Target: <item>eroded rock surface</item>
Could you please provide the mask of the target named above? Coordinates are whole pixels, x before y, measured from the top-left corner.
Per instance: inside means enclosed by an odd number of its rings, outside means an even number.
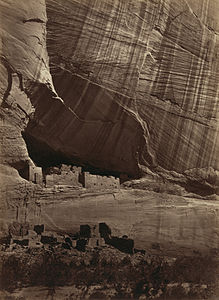
[[[78,144],[73,146],[76,151],[85,155],[91,162],[98,158],[97,165],[101,165],[100,159],[107,157],[108,169],[134,174],[141,165],[159,166],[180,172],[187,169],[212,166],[218,168],[217,127],[216,118],[218,95],[218,63],[217,54],[218,50],[217,19],[213,14],[212,4],[207,1],[197,13],[196,5],[183,1],[95,1],[90,6],[90,1],[68,1],[63,8],[55,1],[47,0],[48,21],[47,28],[47,42],[52,76],[57,91],[64,101],[76,114],[74,121],[64,130],[66,137],[72,127],[80,127],[80,134],[76,133],[76,138],[69,142]],[[81,153],[81,147],[85,142],[87,146]],[[89,125],[89,139],[85,136]],[[67,14],[71,9],[72,15]],[[80,135],[84,136],[83,142]]]

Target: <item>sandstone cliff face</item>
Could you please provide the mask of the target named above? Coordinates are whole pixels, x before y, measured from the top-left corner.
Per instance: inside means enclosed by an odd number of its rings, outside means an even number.
[[[126,234],[135,240],[136,247],[168,254],[177,253],[194,255],[193,251],[218,256],[218,211],[218,203],[206,196],[215,192],[218,185],[219,153],[218,139],[219,47],[218,0],[41,0],[0,1],[0,123],[0,190],[1,194],[0,221],[0,231],[7,235],[9,223],[14,220],[32,225],[44,223],[50,230],[68,232],[77,230],[81,224],[105,222],[112,228],[113,234],[120,236]],[[126,174],[131,177],[139,177],[147,173],[147,179],[126,183],[135,190],[122,190],[116,193],[90,194],[86,190],[75,191],[73,187],[47,188],[28,182],[19,176],[20,170],[33,163],[45,167],[61,163],[74,164],[94,168],[109,174]],[[198,192],[203,186],[207,187],[202,199],[186,198],[190,195],[183,188],[188,184],[192,187],[189,192]],[[168,191],[179,196],[162,194],[162,184],[166,193],[165,179],[178,184],[182,187],[171,186]],[[141,191],[145,189],[156,191],[158,185],[160,193]]]
[[[27,6],[27,1],[21,1],[17,4],[12,1],[1,1],[0,5],[1,21],[1,42],[0,53],[1,59],[0,70],[1,68],[0,76],[1,84],[0,93],[1,105],[0,109],[1,123],[1,147],[0,154],[1,172],[4,173],[2,180],[13,172],[8,166],[14,167],[19,170],[27,163],[32,164],[31,160],[27,152],[26,145],[21,134],[29,121],[31,116],[34,112],[34,108],[30,100],[27,95],[26,86],[31,85],[43,84],[52,86],[52,81],[48,66],[48,58],[45,41],[46,37],[46,20],[45,3],[42,1],[35,3],[35,1],[29,1]],[[11,175],[11,180],[14,179],[16,174]]]
[[[30,161],[21,133],[23,130],[30,152],[38,159],[37,163],[43,165],[52,155],[53,161],[64,160],[83,165],[89,165],[109,172],[124,173],[138,177],[145,166],[152,168],[159,167],[181,173],[188,169],[205,168],[213,167],[213,172],[218,169],[218,124],[217,120],[218,98],[218,13],[219,4],[217,0],[200,2],[183,0],[149,1],[104,1],[70,0],[61,2],[57,0],[36,1],[22,1],[18,4],[8,1],[1,2],[0,10],[2,15],[1,38],[1,118],[4,131],[1,152],[2,163],[19,169],[21,162]]]

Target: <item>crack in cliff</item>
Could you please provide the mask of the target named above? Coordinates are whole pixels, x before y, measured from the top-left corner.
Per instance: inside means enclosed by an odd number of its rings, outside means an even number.
[[[7,99],[10,94],[12,87],[13,79],[12,75],[16,73],[19,79],[19,86],[22,92],[23,91],[24,91],[22,76],[22,74],[16,71],[13,67],[7,60],[6,58],[2,56],[1,59],[1,60],[3,64],[7,70],[8,76],[8,85],[6,90],[3,96],[3,101],[7,100]]]
[[[31,35],[31,37],[33,37],[37,39],[40,46],[43,46],[43,43],[39,37],[40,36],[35,35]]]
[[[184,10],[180,12],[176,15],[171,18],[167,21],[167,26],[168,28],[171,24],[173,22],[184,13],[187,11]]]
[[[189,117],[185,115],[177,113],[177,112],[167,110],[164,108],[160,106],[155,104],[156,103],[148,103],[144,105],[147,106],[154,106],[159,109],[169,113],[175,115],[180,118],[185,118],[183,119],[191,120],[200,124],[201,125],[215,129],[215,127],[209,124],[197,119],[196,117]],[[156,95],[155,98],[156,98],[160,101],[168,103],[168,102],[158,98]],[[198,117],[203,118],[203,116],[201,116],[196,113]],[[177,103],[177,107],[179,107],[181,109],[179,105]],[[184,110],[184,114],[187,113],[189,112],[187,111],[186,113]],[[173,104],[170,100],[169,103]],[[217,121],[216,118],[215,121]],[[190,113],[192,113],[191,111]]]
[[[170,26],[172,22],[173,22],[182,14],[187,12],[187,10],[183,10],[175,16],[171,17],[168,18],[170,18],[167,22],[165,31],[163,34],[160,29],[160,28],[155,25],[153,28],[155,30],[168,40],[170,41],[176,46],[189,53],[190,54],[191,54],[198,58],[198,59],[206,62],[209,63],[209,62],[207,59],[207,54],[204,52],[202,56],[199,56],[192,51],[190,51],[183,46],[182,43],[180,46],[180,44],[169,37],[167,35]],[[203,23],[199,17],[194,12],[189,5],[186,0],[184,0],[188,8],[190,13],[198,20],[202,29],[205,27],[209,30],[213,32],[217,35],[219,34],[219,33],[214,30],[213,28],[208,25]],[[190,30],[190,28],[186,26],[186,25],[182,23],[183,26]]]
[[[188,2],[186,1],[188,0],[184,0],[184,1],[186,4],[191,14],[192,14],[196,17],[194,18],[197,18],[200,23],[201,27],[202,26],[204,25],[201,20],[198,16],[193,10],[190,6]]]
[[[6,70],[7,68],[8,78],[8,85],[6,90],[3,96],[3,101],[6,101],[8,97],[10,94],[12,86],[12,74],[10,69],[7,65]]]
[[[40,23],[47,23],[45,21],[39,18],[29,18],[31,19],[27,19],[23,20],[23,23],[33,22]]]
[[[164,99],[159,97],[158,95],[150,93],[152,94],[149,95],[155,98],[159,101],[163,102],[167,104],[169,103],[179,109],[180,109],[180,113],[187,114],[192,114],[192,116],[186,118],[191,118],[191,120],[196,121],[196,120],[199,121],[195,118],[205,119],[206,122],[215,121],[217,121],[217,118],[213,116],[209,117],[203,114],[199,114],[197,111],[186,109],[188,110],[183,109],[183,107],[177,103],[177,102],[172,99]],[[204,122],[204,120],[202,124],[200,120],[200,122],[201,124],[209,126],[209,124]],[[155,106],[158,108],[160,108],[160,106],[157,106],[154,102],[154,106]],[[140,101],[138,102],[141,103],[140,99],[136,101]],[[172,112],[176,114],[178,113],[176,112]],[[146,103],[145,105],[147,105]]]
[[[121,120],[117,119],[119,120],[114,121],[108,120],[109,121],[101,120],[88,120],[80,118],[73,109],[66,105],[62,98],[61,98],[58,96],[54,96],[53,99],[56,99],[61,100],[62,103],[68,111],[69,111],[73,114],[75,118],[81,122],[86,123],[101,123],[112,124],[114,125],[118,123],[119,122],[121,122]]]
[[[134,98],[130,96],[129,96],[118,91],[105,86],[102,84],[95,82],[84,76],[80,75],[76,73],[74,73],[70,70],[59,66],[61,69],[69,73],[73,76],[74,75],[92,83],[92,84],[102,88],[102,89],[113,93],[118,94],[118,95],[123,97],[123,99],[131,100]],[[128,114],[135,115],[135,112],[132,110],[127,106],[123,104],[122,104],[118,101],[115,102],[124,109]],[[99,122],[99,120],[95,121],[93,120],[89,121],[83,120],[85,119],[80,119],[80,117],[76,115],[77,116],[79,120],[89,122]],[[62,101],[66,107],[68,108],[70,107],[67,107],[64,101],[62,99]],[[104,122],[109,122],[114,123],[113,121],[106,121]],[[58,66],[53,63],[51,64],[55,65],[56,67]],[[76,112],[71,111],[74,113]],[[61,99],[62,98],[58,97],[59,98]],[[122,121],[120,120],[119,120],[117,121]]]
[[[219,32],[218,32],[213,28],[209,25],[202,22],[202,21],[199,16],[195,13],[187,1],[188,0],[184,0],[184,1],[186,4],[191,14],[193,14],[197,19],[200,23],[200,24],[202,27],[206,27],[209,31],[213,32],[215,35],[219,35]]]
[[[165,98],[165,99],[159,97],[155,94],[151,93],[150,96],[157,98],[158,100],[164,102],[164,103],[168,103],[168,102],[175,106],[176,106],[182,110],[183,110],[182,106],[181,106],[175,101],[173,101],[175,100],[170,98],[168,99]]]
[[[13,67],[7,60],[5,57],[1,57],[1,60],[3,64],[7,70],[8,74],[8,85],[6,90],[3,96],[4,105],[5,104],[6,104],[5,102],[9,96],[12,89],[13,81],[13,74],[15,74],[18,76],[19,82],[19,86],[20,90],[24,92],[27,95],[24,89],[23,81],[23,77],[21,73],[17,72]],[[16,106],[29,118],[29,115],[18,102],[16,102]],[[12,106],[8,105],[7,105],[9,109]]]

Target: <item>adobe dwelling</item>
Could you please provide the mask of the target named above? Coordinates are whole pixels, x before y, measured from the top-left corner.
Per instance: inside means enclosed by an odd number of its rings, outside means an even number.
[[[40,167],[35,166],[31,165],[29,165],[24,168],[24,169],[18,171],[23,178],[36,184],[41,184],[43,183],[43,179],[42,168]]]
[[[99,230],[98,225],[95,225],[91,227],[91,232],[87,245],[88,247],[93,248],[99,246],[104,246],[105,244],[104,238],[100,236],[100,234]],[[81,226],[80,227],[80,231],[81,233],[81,229],[83,225]]]
[[[92,248],[105,246],[107,244],[112,246],[125,253],[133,254],[134,252],[134,240],[129,238],[125,235],[122,237],[112,236],[110,227],[105,223],[99,223],[99,225],[95,225],[91,226],[87,224],[85,225],[80,225],[80,231],[77,237],[76,246],[74,247],[80,251],[85,251],[86,247]]]
[[[65,165],[61,165],[61,167],[52,167],[45,170],[45,183],[46,187],[52,187],[55,185],[62,185],[77,186],[81,186],[81,184],[79,181],[79,174],[81,173],[81,169],[82,168],[73,166]]]
[[[119,178],[116,178],[112,176],[103,176],[90,174],[89,172],[82,172],[80,175],[80,181],[82,184],[84,188],[93,189],[119,189],[120,185],[120,183]]]
[[[119,189],[120,185],[119,179],[111,176],[103,176],[90,174],[89,172],[83,172],[81,167],[77,167],[68,165],[62,165],[59,167],[51,167],[44,170],[44,179],[46,187],[52,187],[55,185],[65,185],[79,187],[83,187],[89,189]]]
[[[57,185],[64,185],[76,187],[83,187],[89,189],[99,190],[106,189],[120,189],[120,179],[112,176],[104,176],[92,174],[82,171],[82,168],[74,166],[61,164],[63,165],[52,167],[47,168],[42,171],[42,167],[32,166],[28,165],[28,166],[21,170],[19,170],[20,175],[25,179],[34,183],[42,185],[43,184],[48,188]]]

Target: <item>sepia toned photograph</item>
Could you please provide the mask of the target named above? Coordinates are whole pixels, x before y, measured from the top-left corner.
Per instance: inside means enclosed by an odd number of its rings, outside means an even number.
[[[0,0],[0,300],[219,300],[219,0]]]

